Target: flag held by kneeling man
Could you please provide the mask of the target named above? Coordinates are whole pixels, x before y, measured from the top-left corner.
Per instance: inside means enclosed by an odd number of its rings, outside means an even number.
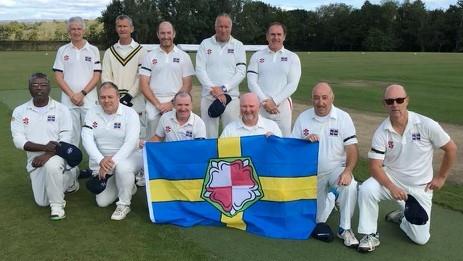
[[[199,225],[207,225],[224,226],[241,229],[254,234],[275,238],[296,239],[308,239],[315,225],[318,149],[318,143],[312,143],[302,140],[272,136],[251,136],[244,137],[156,143],[152,142],[146,143],[144,149],[145,173],[147,181],[147,195],[150,218],[154,223],[165,223],[188,227]]]

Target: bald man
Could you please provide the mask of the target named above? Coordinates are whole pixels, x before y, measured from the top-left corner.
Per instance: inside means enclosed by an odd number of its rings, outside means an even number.
[[[275,122],[271,120],[265,118],[259,115],[260,103],[257,95],[253,93],[246,93],[240,96],[240,110],[241,118],[228,124],[224,129],[220,137],[236,137],[258,135],[264,135],[268,136],[271,135],[282,136],[281,130]]]
[[[438,123],[429,118],[408,110],[409,98],[403,86],[397,85],[391,85],[385,89],[384,98],[384,105],[390,116],[380,124],[373,137],[371,149],[368,154],[371,177],[364,182],[359,188],[359,225],[358,232],[366,235],[360,240],[359,251],[366,252],[374,251],[380,243],[377,231],[377,223],[379,207],[378,203],[383,200],[392,200],[398,203],[399,209],[386,215],[386,220],[399,224],[402,231],[416,244],[423,245],[427,243],[430,237],[430,219],[433,191],[439,189],[444,185],[450,169],[456,158],[456,145]],[[428,219],[424,224],[417,224],[404,218],[405,201],[413,196],[425,211]],[[432,161],[434,148],[441,148],[444,152],[443,159],[437,175],[433,175]]]
[[[319,142],[318,172],[317,195],[317,223],[325,223],[329,215],[323,215],[324,211],[327,207],[327,197],[330,190],[334,188],[339,194],[340,223],[337,235],[344,241],[344,245],[348,247],[357,247],[359,243],[351,229],[351,220],[355,208],[357,197],[357,183],[354,178],[352,172],[357,163],[358,155],[356,132],[353,122],[349,114],[333,105],[334,99],[334,94],[329,84],[324,81],[315,85],[312,91],[312,103],[314,107],[307,110],[300,114],[295,123],[292,133],[292,137],[308,140],[312,142]]]
[[[192,86],[192,76],[195,74],[193,66],[189,55],[175,46],[174,42],[175,36],[175,30],[172,24],[166,21],[160,23],[158,28],[157,35],[160,43],[159,47],[153,50],[146,55],[140,69],[140,88],[147,101],[146,105],[147,121],[147,137],[154,136],[161,115],[173,109],[172,100],[177,92],[191,92]]]

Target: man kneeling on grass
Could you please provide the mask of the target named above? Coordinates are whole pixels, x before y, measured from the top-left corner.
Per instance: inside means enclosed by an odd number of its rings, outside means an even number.
[[[69,174],[76,170],[67,171],[66,162],[63,158],[57,155],[57,148],[61,145],[57,142],[70,142],[72,134],[72,121],[70,121],[70,113],[67,107],[49,97],[50,91],[49,81],[46,75],[42,73],[34,73],[29,79],[29,89],[32,99],[26,103],[15,108],[11,121],[11,130],[14,144],[19,149],[24,149],[27,153],[27,169],[31,181],[34,198],[36,203],[40,206],[50,206],[51,210],[50,220],[59,220],[65,218],[65,213],[64,208],[66,204],[64,197],[64,192],[76,192],[79,188],[79,184],[75,179],[75,174]],[[80,161],[73,165],[77,165]]]
[[[135,174],[141,169],[143,164],[141,151],[135,149],[139,138],[140,124],[138,116],[135,110],[118,102],[120,97],[117,85],[110,82],[103,82],[98,90],[99,100],[100,106],[95,106],[87,113],[84,125],[82,131],[82,140],[85,148],[89,155],[89,165],[93,172],[103,180],[112,175],[115,175],[108,180],[104,191],[96,195],[96,201],[99,207],[104,207],[109,206],[118,198],[116,209],[110,218],[113,220],[123,220],[130,211],[130,207],[132,195],[136,192],[135,179]]]
[[[386,88],[384,95],[384,105],[389,114],[388,118],[383,121],[376,131],[373,137],[371,150],[368,154],[371,177],[360,186],[358,199],[359,207],[359,223],[358,232],[365,235],[360,242],[358,250],[362,252],[372,252],[380,243],[377,228],[377,223],[379,208],[378,203],[383,200],[392,200],[398,203],[399,209],[386,215],[386,220],[399,224],[402,231],[416,244],[423,245],[427,243],[430,237],[430,219],[433,191],[441,188],[444,184],[450,169],[456,159],[456,145],[438,123],[429,118],[407,110],[409,98],[403,86],[397,85],[392,85]],[[444,152],[443,159],[437,175],[433,175],[432,161],[434,148],[441,148]]]

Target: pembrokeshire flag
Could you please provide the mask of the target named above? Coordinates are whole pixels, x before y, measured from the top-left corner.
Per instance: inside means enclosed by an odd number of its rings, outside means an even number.
[[[144,149],[144,157],[147,197],[150,219],[155,223],[165,223],[188,227],[199,225],[225,226],[240,229],[259,235],[276,238],[295,239],[308,239],[315,225],[318,149],[318,144],[297,139],[259,136],[200,140],[172,142],[146,142]]]

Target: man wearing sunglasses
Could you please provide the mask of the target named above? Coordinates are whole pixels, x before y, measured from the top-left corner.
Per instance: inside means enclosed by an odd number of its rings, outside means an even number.
[[[409,99],[403,86],[397,85],[391,85],[385,90],[384,99],[384,105],[389,114],[388,118],[383,121],[373,136],[371,149],[368,154],[371,177],[362,184],[359,189],[359,225],[358,232],[365,235],[360,242],[358,250],[362,252],[372,252],[380,243],[377,228],[378,211],[379,211],[378,203],[383,200],[395,200],[400,208],[386,215],[386,220],[398,224],[408,237],[416,244],[423,245],[427,243],[430,237],[430,218],[433,191],[439,189],[444,185],[450,169],[456,159],[456,145],[438,123],[429,118],[407,110]],[[425,211],[426,221],[420,224],[404,218],[405,202],[412,195]],[[444,150],[443,159],[437,175],[433,176],[432,160],[434,147]]]

